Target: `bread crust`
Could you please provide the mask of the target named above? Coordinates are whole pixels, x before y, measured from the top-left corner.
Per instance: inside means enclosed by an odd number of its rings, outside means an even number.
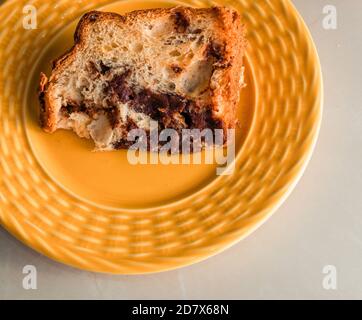
[[[122,16],[116,13],[92,11],[85,14],[78,23],[74,36],[74,44],[71,49],[53,62],[52,74],[48,79],[43,72],[40,77],[39,94],[40,106],[40,122],[43,129],[47,132],[52,133],[57,129],[57,115],[59,111],[56,107],[54,92],[54,84],[62,73],[74,60],[78,51],[83,50],[92,24],[111,21],[121,25],[128,25],[140,20],[160,18],[166,16],[175,15],[175,20],[179,14],[181,18],[180,23],[181,27],[189,21],[196,19],[203,14],[211,14],[216,22],[214,26],[215,42],[211,42],[205,54],[212,56],[215,60],[212,76],[210,81],[211,105],[213,117],[220,120],[221,128],[225,130],[235,127],[236,119],[236,110],[239,99],[240,88],[242,84],[243,54],[246,48],[245,29],[240,16],[236,11],[222,7],[217,7],[202,9],[197,9],[186,7],[175,7],[134,11]]]

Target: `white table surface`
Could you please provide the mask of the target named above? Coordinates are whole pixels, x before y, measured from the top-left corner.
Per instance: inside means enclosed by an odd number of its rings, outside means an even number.
[[[322,64],[325,84],[325,102],[322,128],[317,146],[312,159],[303,177],[289,198],[271,219],[249,237],[223,253],[198,264],[171,272],[142,276],[111,276],[80,271],[54,262],[29,249],[0,228],[0,299],[197,299],[325,299],[341,298],[362,299],[362,101],[361,97],[362,67],[360,60],[362,53],[361,31],[362,27],[362,0],[293,0],[310,28],[318,48]],[[23,275],[22,270],[25,265],[35,265],[38,272],[38,290],[24,290],[22,286]],[[322,28],[323,10],[324,5],[336,5],[338,14],[338,30],[328,30]],[[322,285],[324,275],[322,271],[325,265],[334,265],[337,270],[337,290],[325,290]]]

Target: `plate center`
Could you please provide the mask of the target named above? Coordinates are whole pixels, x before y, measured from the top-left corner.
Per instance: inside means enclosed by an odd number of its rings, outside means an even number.
[[[179,200],[198,191],[206,186],[218,177],[216,171],[218,164],[144,164],[132,165],[127,158],[127,150],[122,150],[114,152],[98,153],[92,152],[93,142],[78,137],[72,132],[60,130],[51,135],[40,130],[38,122],[39,108],[36,92],[39,81],[39,75],[42,70],[49,76],[51,62],[72,46],[73,42],[73,35],[78,20],[63,28],[59,33],[44,50],[41,56],[29,83],[25,119],[26,130],[33,151],[40,164],[49,176],[59,185],[73,195],[91,203],[106,207],[135,209],[155,207]],[[236,132],[236,152],[240,151],[251,126],[255,103],[254,83],[252,77],[250,66],[246,58],[246,79],[247,87],[242,90],[241,99],[238,109],[239,126]],[[155,2],[123,1],[104,7],[101,11],[111,11],[121,13],[137,9],[175,5],[176,2]]]

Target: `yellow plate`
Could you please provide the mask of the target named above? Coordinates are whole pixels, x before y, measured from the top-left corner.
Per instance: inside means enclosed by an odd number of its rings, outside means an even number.
[[[2,65],[0,76],[0,223],[15,236],[34,249],[56,260],[79,268],[101,272],[128,274],[164,271],[197,262],[221,251],[255,230],[284,200],[301,175],[310,157],[319,130],[322,110],[322,83],[320,66],[314,45],[305,25],[289,0],[171,1],[75,1],[63,0],[51,2],[35,0],[31,3],[37,11],[37,30],[23,29],[23,18],[28,14],[27,0],[6,1],[0,9],[0,58]],[[243,90],[238,116],[242,123],[237,133],[237,154],[234,174],[227,176],[216,176],[216,165],[129,165],[125,151],[110,153],[91,153],[92,144],[68,132],[58,132],[53,135],[42,133],[37,124],[37,101],[35,92],[41,69],[49,72],[50,61],[71,46],[75,26],[81,14],[92,9],[121,12],[144,8],[172,6],[178,4],[201,6],[222,4],[239,9],[247,26],[249,45],[246,62],[246,75],[247,87]]]

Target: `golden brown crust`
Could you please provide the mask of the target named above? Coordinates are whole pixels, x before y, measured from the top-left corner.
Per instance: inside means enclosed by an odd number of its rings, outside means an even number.
[[[52,123],[52,118],[50,114],[52,110],[52,104],[48,101],[48,97],[47,90],[48,79],[44,73],[41,73],[40,78],[40,82],[38,91],[38,95],[40,104],[40,124],[43,129],[47,131],[50,131],[55,125],[55,123]]]
[[[244,29],[239,14],[233,10],[227,9],[223,7],[218,7],[202,9],[197,9],[185,7],[178,7],[170,9],[166,8],[135,11],[127,14],[123,16],[115,13],[91,11],[85,14],[81,19],[76,29],[74,37],[74,46],[67,52],[59,58],[54,61],[52,74],[49,79],[42,73],[41,76],[39,94],[41,105],[41,124],[44,130],[48,132],[52,132],[56,130],[56,112],[54,106],[54,98],[52,92],[53,82],[57,79],[57,75],[61,73],[75,58],[77,51],[83,49],[85,40],[92,24],[96,22],[111,20],[122,24],[126,24],[138,19],[143,19],[159,17],[167,15],[173,15],[181,30],[187,25],[188,21],[196,18],[199,13],[212,13],[218,23],[215,26],[215,38],[204,54],[213,56],[215,60],[213,78],[210,84],[211,90],[211,99],[213,111],[213,116],[220,121],[224,130],[235,127],[236,109],[239,96],[240,86],[240,79],[242,74],[243,54],[245,50]]]
[[[243,66],[243,53],[246,47],[245,34],[244,27],[241,22],[241,18],[239,13],[235,11],[226,11],[221,8],[214,8],[215,13],[221,17],[217,20],[220,21],[218,33],[219,39],[225,44],[224,59],[223,64],[225,65],[219,68],[226,70],[222,70],[220,78],[217,79],[219,85],[213,91],[213,105],[216,106],[220,104],[224,107],[221,116],[223,119],[224,129],[235,128],[236,118],[236,110],[239,99]]]

